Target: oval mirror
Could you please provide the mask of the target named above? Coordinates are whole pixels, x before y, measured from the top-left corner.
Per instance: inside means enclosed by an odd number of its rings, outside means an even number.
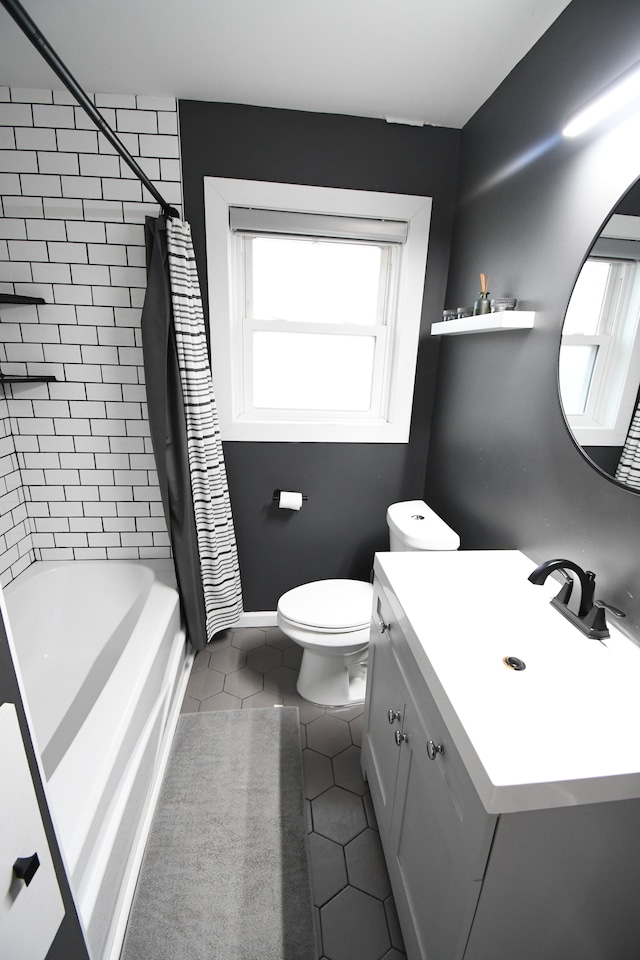
[[[590,250],[577,279],[564,319],[559,356],[559,390],[566,422],[577,444],[589,461],[610,478],[632,490],[640,491],[640,180],[628,192],[614,211]]]

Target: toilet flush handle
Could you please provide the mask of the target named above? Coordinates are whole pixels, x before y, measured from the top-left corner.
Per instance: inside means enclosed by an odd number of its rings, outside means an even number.
[[[377,618],[377,624],[379,632],[382,634],[389,631],[390,627],[382,618],[378,613]]]

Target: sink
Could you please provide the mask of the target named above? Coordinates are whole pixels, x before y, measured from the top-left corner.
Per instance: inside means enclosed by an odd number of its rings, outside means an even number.
[[[549,604],[561,585],[551,577],[540,587],[527,580],[536,563],[518,551],[454,551],[438,553],[393,553],[376,555],[376,570],[388,582],[392,577],[400,625],[486,807],[491,813],[640,796],[640,648],[609,623],[611,636],[602,642],[585,636]],[[503,662],[508,656],[523,662],[524,669],[514,670]]]

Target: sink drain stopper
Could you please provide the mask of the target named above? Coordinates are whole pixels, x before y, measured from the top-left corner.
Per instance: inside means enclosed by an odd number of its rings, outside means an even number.
[[[503,663],[513,670],[517,671],[521,671],[526,669],[526,664],[521,659],[512,656],[508,656],[503,659]]]

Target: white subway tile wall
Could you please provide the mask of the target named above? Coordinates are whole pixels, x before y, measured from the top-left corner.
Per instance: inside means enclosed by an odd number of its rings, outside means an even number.
[[[0,292],[43,297],[46,305],[0,305],[0,369],[4,375],[55,375],[57,382],[3,385],[0,398],[0,582],[5,586],[34,560],[165,558],[170,550],[150,440],[143,369],[140,321],[146,283],[143,218],[160,213],[158,205],[68,92],[0,87]],[[168,98],[96,94],[95,105],[169,204],[182,208],[176,100]]]

